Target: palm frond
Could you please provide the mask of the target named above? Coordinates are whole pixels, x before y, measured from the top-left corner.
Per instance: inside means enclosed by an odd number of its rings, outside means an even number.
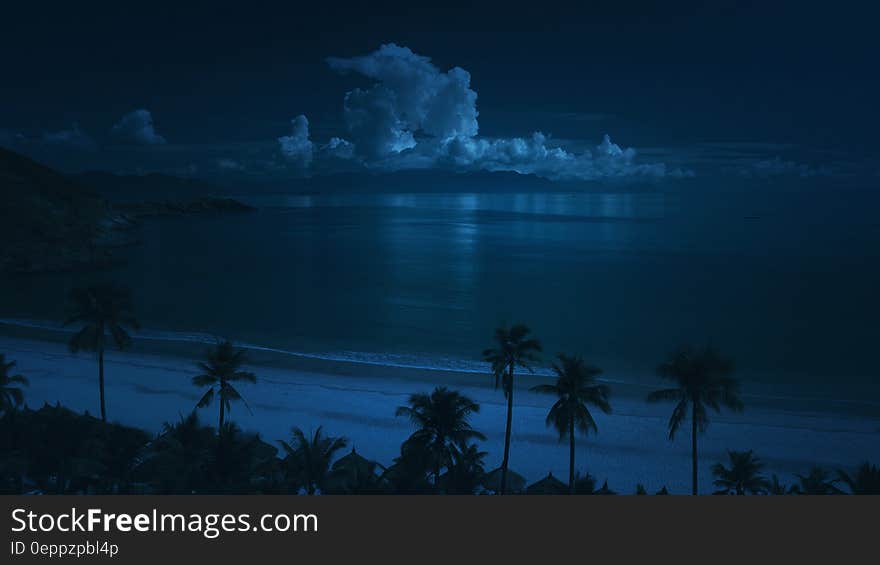
[[[212,386],[202,397],[197,404],[197,408],[202,408],[208,406],[212,402],[215,392]]]

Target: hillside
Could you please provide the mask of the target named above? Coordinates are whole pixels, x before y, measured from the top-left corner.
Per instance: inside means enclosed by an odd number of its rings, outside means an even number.
[[[102,198],[63,175],[22,155],[0,148],[0,200],[4,204],[0,209],[0,272],[30,272],[68,269],[103,261],[107,258],[97,245],[103,232],[102,224],[109,216],[108,204]]]
[[[157,173],[151,173],[140,175],[124,175],[99,171],[93,171],[72,176],[72,181],[87,187],[102,197],[112,202],[146,202],[187,201],[218,195],[221,191],[215,186],[196,179],[178,177]]]

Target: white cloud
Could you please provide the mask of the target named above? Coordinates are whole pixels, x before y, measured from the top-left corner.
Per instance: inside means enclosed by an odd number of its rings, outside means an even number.
[[[470,88],[470,74],[457,66],[444,73],[426,57],[415,54],[410,49],[393,44],[383,45],[372,54],[348,59],[330,57],[326,60],[331,68],[340,72],[356,72],[377,81],[369,90],[354,89],[345,96],[345,119],[357,151],[366,156],[380,157],[415,147],[415,136],[419,134],[443,140],[458,136],[475,136],[478,132],[476,101],[477,93]]]
[[[278,140],[281,152],[288,161],[302,167],[308,167],[312,160],[313,156],[313,144],[309,138],[309,121],[304,115],[300,115],[291,120],[291,134],[287,136],[279,137]]]
[[[341,73],[357,73],[375,81],[368,89],[356,88],[346,93],[344,100],[344,117],[349,139],[333,138],[326,144],[315,146],[308,138],[308,122],[303,115],[294,119],[294,134],[278,139],[283,154],[307,167],[312,160],[347,159],[353,164],[388,170],[439,167],[467,170],[512,171],[554,179],[593,179],[609,177],[644,176],[658,177],[686,175],[680,170],[668,171],[664,163],[638,163],[635,149],[618,147],[607,134],[598,145],[576,153],[552,142],[546,134],[536,132],[527,137],[491,138],[479,135],[477,94],[470,86],[470,74],[457,66],[444,72],[427,57],[413,53],[411,49],[393,44],[383,45],[371,54],[349,58],[327,58],[330,68]]]
[[[111,131],[112,135],[120,141],[126,143],[141,145],[159,145],[167,143],[165,138],[157,133],[155,130],[151,113],[145,109],[137,109],[123,116],[113,127]]]

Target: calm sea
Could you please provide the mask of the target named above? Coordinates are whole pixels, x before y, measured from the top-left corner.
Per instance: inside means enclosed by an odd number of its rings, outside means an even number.
[[[63,300],[69,288],[95,278],[111,278],[133,287],[142,324],[154,331],[215,334],[258,345],[299,352],[417,366],[474,367],[498,324],[522,321],[530,325],[550,356],[560,351],[578,353],[605,368],[609,378],[633,379],[648,374],[670,349],[681,343],[712,344],[736,359],[742,378],[775,383],[794,392],[801,387],[850,391],[852,395],[877,394],[880,309],[880,225],[877,192],[827,189],[798,192],[628,192],[560,194],[405,194],[309,196],[268,195],[244,198],[261,208],[253,214],[156,219],[138,228],[143,244],[128,251],[128,263],[102,275],[73,274],[8,279],[0,282],[0,317],[55,320],[63,316]]]

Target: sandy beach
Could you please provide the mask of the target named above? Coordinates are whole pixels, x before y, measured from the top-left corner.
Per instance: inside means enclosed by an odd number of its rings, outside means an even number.
[[[394,416],[395,408],[406,403],[408,395],[441,385],[456,388],[481,404],[481,412],[473,419],[476,428],[486,434],[487,469],[500,464],[505,408],[503,395],[491,387],[488,376],[461,372],[405,368],[281,356],[251,350],[251,370],[258,375],[258,384],[239,387],[250,408],[234,404],[231,417],[242,428],[260,433],[268,442],[287,438],[292,425],[308,430],[322,425],[328,434],[346,436],[359,453],[388,465],[412,430],[408,422]],[[787,483],[814,464],[833,469],[849,469],[864,460],[880,461],[880,412],[871,404],[862,405],[857,417],[832,408],[817,410],[817,403],[793,399],[750,396],[745,389],[746,412],[714,416],[708,432],[700,439],[701,492],[712,492],[710,465],[725,458],[725,449],[752,449],[766,464],[766,474],[776,473]],[[670,443],[665,433],[670,406],[644,403],[649,386],[612,384],[613,415],[595,414],[600,434],[577,440],[577,469],[586,470],[618,492],[631,493],[640,482],[652,493],[665,485],[674,493],[688,493],[690,464],[689,439],[685,433]],[[106,384],[108,419],[154,432],[193,409],[202,392],[191,384],[196,362],[207,346],[154,341],[127,352],[109,351],[106,355]],[[98,401],[95,360],[90,354],[71,355],[64,343],[64,334],[5,328],[0,340],[0,352],[18,363],[17,370],[30,379],[25,402],[32,408],[56,401],[75,410],[97,412]],[[568,451],[544,421],[552,400],[526,390],[542,377],[524,375],[516,392],[510,467],[532,481],[549,473],[565,478],[568,466]],[[207,407],[199,412],[204,421],[215,423],[216,411]]]

